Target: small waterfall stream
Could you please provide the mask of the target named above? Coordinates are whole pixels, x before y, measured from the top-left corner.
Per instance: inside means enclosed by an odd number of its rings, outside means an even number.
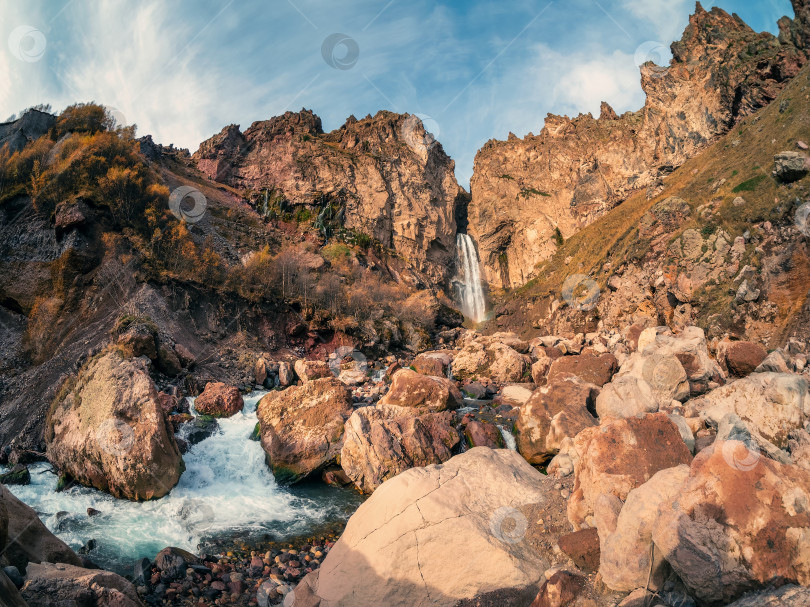
[[[456,238],[458,267],[461,273],[457,282],[458,299],[464,315],[476,322],[483,320],[485,315],[485,300],[480,277],[479,258],[472,239],[468,234],[458,233]]]

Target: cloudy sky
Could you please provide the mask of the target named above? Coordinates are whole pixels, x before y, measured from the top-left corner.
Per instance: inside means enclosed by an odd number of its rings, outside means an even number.
[[[337,129],[351,113],[359,118],[382,109],[419,114],[455,160],[458,181],[467,188],[476,150],[489,139],[540,131],[546,113],[598,113],[600,100],[606,100],[620,113],[643,105],[637,61],[669,62],[668,44],[679,37],[695,4],[690,0],[347,0],[223,0],[178,0],[169,2],[100,0],[0,0],[0,58],[0,120],[34,104],[50,103],[56,111],[75,101],[95,101],[115,108],[128,124],[137,123],[139,134],[151,133],[158,142],[196,149],[199,143],[232,122],[247,128],[251,122],[305,107],[321,116],[325,130]],[[778,17],[792,14],[789,0],[717,0],[703,3],[737,13],[757,31],[775,31]]]

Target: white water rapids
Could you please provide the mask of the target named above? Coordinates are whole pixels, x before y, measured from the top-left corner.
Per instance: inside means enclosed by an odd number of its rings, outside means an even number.
[[[464,315],[476,322],[482,321],[485,316],[485,300],[480,277],[479,258],[472,239],[468,234],[458,232],[456,240],[458,267],[461,272],[458,283],[458,299]]]
[[[31,484],[26,486],[10,485],[7,489],[36,510],[47,527],[75,550],[94,538],[99,546],[88,554],[89,558],[100,565],[121,573],[131,573],[134,561],[143,557],[152,559],[163,547],[174,546],[195,552],[204,538],[221,537],[248,539],[268,534],[275,538],[308,533],[314,526],[331,520],[346,519],[360,503],[360,497],[350,491],[313,484],[286,488],[278,485],[268,467],[260,443],[248,439],[257,422],[256,405],[265,392],[255,392],[245,398],[244,410],[230,418],[218,420],[219,430],[193,447],[183,456],[186,468],[177,486],[166,496],[157,500],[139,503],[118,499],[94,489],[76,486],[60,493],[56,492],[57,477],[46,462],[30,465]],[[91,517],[86,514],[87,508],[99,510],[101,514]]]

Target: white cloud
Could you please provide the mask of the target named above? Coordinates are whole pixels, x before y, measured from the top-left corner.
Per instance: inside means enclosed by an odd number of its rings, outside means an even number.
[[[650,29],[647,37],[651,40],[659,41],[667,44],[672,41],[679,38],[688,21],[688,17],[694,7],[694,0],[623,0],[621,7],[631,15],[649,25]]]

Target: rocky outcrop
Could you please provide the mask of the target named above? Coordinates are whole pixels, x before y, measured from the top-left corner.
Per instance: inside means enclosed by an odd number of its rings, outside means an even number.
[[[96,569],[87,569],[71,565],[61,564],[43,563],[30,566],[21,594],[29,604],[45,607],[93,605],[95,607],[144,607],[133,584],[115,573]]]
[[[699,4],[681,39],[672,45],[673,58],[668,68],[646,63],[641,67],[641,83],[647,98],[643,109],[619,117],[604,103],[601,116],[595,119],[589,114],[572,119],[549,114],[539,135],[528,134],[523,140],[511,135],[507,141],[490,141],[477,153],[471,185],[472,199],[468,209],[469,231],[478,244],[483,276],[494,288],[522,285],[534,276],[537,263],[552,256],[560,238],[567,238],[641,188],[654,195],[662,177],[692,157],[744,118],[773,100],[806,61],[810,23],[806,0],[795,0],[796,20],[781,20],[779,39],[767,33],[756,33],[738,18],[715,7],[708,13]]]
[[[52,114],[34,109],[28,109],[21,117],[14,121],[0,124],[0,149],[6,147],[10,153],[18,152],[29,143],[47,133],[56,122],[56,117]]]
[[[282,391],[272,391],[262,398],[258,405],[257,413],[260,425],[261,442],[274,475],[279,482],[294,482],[302,479],[334,462],[339,454],[343,445],[344,423],[352,413],[352,402],[351,391],[341,382],[334,377],[309,381],[300,386],[294,386]]]
[[[346,228],[369,235],[406,258],[434,282],[442,282],[453,275],[456,230],[455,209],[460,190],[454,175],[454,164],[416,116],[382,111],[358,121],[351,116],[342,127],[329,133],[323,132],[320,118],[307,109],[254,124],[243,133],[233,124],[203,143],[193,157],[199,167],[209,178],[237,187],[268,192],[270,202],[289,212],[295,207],[312,209],[315,215],[325,212],[340,220]]]
[[[766,458],[758,458],[749,465],[737,465],[731,454],[738,449],[745,451],[748,447],[738,441],[717,442],[696,456],[687,479],[675,499],[662,501],[659,515],[651,531],[655,545],[697,599],[706,604],[727,604],[747,591],[773,583],[793,582],[810,586],[810,514],[806,506],[810,501],[810,473],[794,466],[784,465]]]
[[[47,420],[46,437],[48,459],[60,470],[79,482],[110,493],[116,497],[137,500],[157,498],[167,494],[178,481],[184,466],[175,438],[161,406],[159,396],[142,359],[126,359],[114,350],[103,354],[88,363],[75,380],[74,386],[55,402]]]
[[[534,533],[534,515],[548,499],[543,487],[544,477],[513,451],[476,448],[455,457],[442,465],[410,470],[383,484],[351,517],[343,534],[327,556],[319,570],[308,575],[295,590],[294,607],[313,607],[319,604],[334,607],[366,607],[418,605],[430,604],[435,607],[528,605],[537,594],[543,574],[549,564],[547,555],[538,551],[530,541]],[[462,566],[448,566],[448,555],[471,555]]]
[[[393,375],[391,386],[388,392],[379,402],[380,405],[391,405],[411,407],[432,412],[437,412],[456,409],[462,405],[463,399],[460,391],[454,382],[446,378],[424,375],[408,369],[401,369]]]
[[[527,343],[520,340],[513,334],[497,334],[490,336],[483,336],[473,333],[469,333],[462,338],[461,349],[453,359],[452,368],[452,376],[457,379],[478,378],[486,378],[499,383],[519,382],[524,378],[524,374],[529,370],[530,358],[524,353],[527,349]]]
[[[344,443],[340,453],[341,466],[357,488],[366,493],[371,493],[385,481],[410,468],[445,462],[452,456],[452,449],[461,441],[458,432],[453,426],[454,415],[450,411],[420,414],[419,409],[390,405],[360,408],[354,412],[346,423]]]
[[[209,382],[202,393],[195,399],[194,408],[201,414],[219,418],[232,416],[242,410],[244,402],[238,388],[221,382]]]

